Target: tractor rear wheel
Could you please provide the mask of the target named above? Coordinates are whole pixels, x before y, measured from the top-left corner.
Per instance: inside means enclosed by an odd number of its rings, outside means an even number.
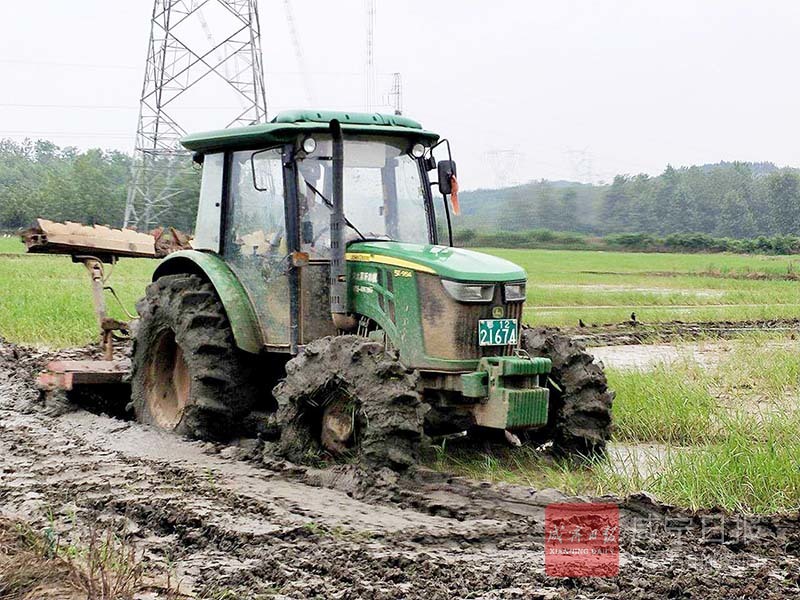
[[[418,374],[405,368],[394,355],[386,352],[382,344],[355,335],[345,335],[318,339],[307,345],[302,354],[287,362],[285,379],[274,388],[273,394],[278,403],[277,419],[281,428],[279,452],[297,463],[321,458],[325,454],[340,457],[355,456],[364,466],[389,468],[403,470],[418,462],[423,448],[423,420],[427,408],[417,389]]]
[[[543,328],[525,328],[521,337],[521,348],[531,356],[549,358],[552,362],[552,370],[549,376],[550,404],[548,423],[544,430],[535,431],[536,439],[553,441],[555,451],[561,453],[573,453],[583,455],[602,454],[611,434],[611,411],[614,393],[608,389],[606,376],[603,369],[586,350],[584,346],[556,330]]]
[[[238,350],[225,311],[212,285],[195,275],[179,274],[162,277],[148,286],[145,297],[137,304],[140,320],[133,347],[131,388],[133,408],[138,421],[199,439],[224,440],[234,436],[243,418],[251,411],[257,399],[257,388],[255,384],[255,357]]]

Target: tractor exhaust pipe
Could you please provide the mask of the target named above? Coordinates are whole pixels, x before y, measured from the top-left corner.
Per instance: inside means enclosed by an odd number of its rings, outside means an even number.
[[[342,131],[340,122],[334,119],[329,122],[332,138],[332,201],[333,207],[330,224],[331,244],[330,293],[330,308],[333,320],[337,329],[348,331],[355,329],[356,319],[349,314],[346,277],[346,249],[344,203],[343,195],[344,177],[344,152]]]

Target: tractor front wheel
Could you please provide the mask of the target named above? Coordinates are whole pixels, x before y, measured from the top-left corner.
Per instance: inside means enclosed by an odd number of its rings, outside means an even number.
[[[138,421],[198,439],[225,440],[235,435],[243,418],[250,412],[256,403],[258,391],[255,385],[256,357],[238,350],[226,314],[212,285],[194,275],[179,274],[162,277],[148,286],[145,297],[137,305],[140,321],[134,342],[132,361],[132,405]]]
[[[382,344],[354,335],[320,338],[307,345],[302,353],[287,363],[285,379],[274,388],[273,394],[278,403],[277,419],[281,427],[280,452],[295,462],[307,462],[326,455],[338,458],[350,456],[369,467],[387,467],[402,471],[418,462],[424,441],[423,423],[427,405],[423,403],[417,387],[418,374],[405,368],[393,354],[386,352]]]
[[[546,357],[552,360],[552,370],[547,380],[550,391],[550,404],[548,425],[542,430],[532,432],[535,439],[552,441],[556,452],[566,454],[590,455],[603,453],[612,431],[612,403],[615,393],[608,389],[605,372],[583,345],[554,329],[538,328],[525,328],[522,333],[521,346],[530,356]]]

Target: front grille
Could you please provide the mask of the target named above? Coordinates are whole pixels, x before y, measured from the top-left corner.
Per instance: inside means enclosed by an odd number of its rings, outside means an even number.
[[[444,289],[437,275],[419,273],[417,277],[420,298],[424,340],[426,354],[433,357],[454,360],[474,360],[484,357],[514,355],[517,346],[490,346],[480,347],[478,337],[478,319],[493,319],[493,309],[500,305],[504,308],[503,318],[516,319],[520,327],[523,310],[523,302],[503,304],[502,284],[497,284],[492,302],[487,304],[467,303],[458,303],[450,297]]]
[[[500,305],[504,307],[504,314],[503,318],[516,319],[518,326],[518,336],[521,332],[523,307],[524,303],[520,302],[502,304],[501,286],[499,284],[495,293],[495,297],[490,305],[484,305],[481,315],[478,319],[490,319],[495,318],[492,314],[494,307]],[[493,346],[478,346],[478,342],[477,321],[473,335],[475,347],[479,348],[479,357],[508,356],[513,356],[519,345]]]

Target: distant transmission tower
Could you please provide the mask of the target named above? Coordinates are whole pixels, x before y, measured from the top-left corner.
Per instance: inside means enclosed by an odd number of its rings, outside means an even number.
[[[294,48],[297,65],[300,70],[302,75],[306,98],[309,106],[313,108],[316,104],[315,95],[312,83],[306,63],[299,35],[297,29],[293,11],[291,4],[291,0],[284,0],[284,6],[290,34]]]
[[[141,97],[133,169],[124,218],[124,226],[148,230],[160,224],[159,219],[173,207],[173,201],[181,192],[175,180],[186,155],[178,141],[191,129],[238,126],[266,121],[266,106],[257,0],[155,0],[144,80]]]
[[[392,85],[389,94],[389,104],[394,108],[394,114],[398,115],[402,115],[402,82],[401,73],[397,72],[393,74]]]
[[[494,178],[494,184],[496,188],[502,188],[514,186],[519,184],[521,180],[519,170],[522,154],[518,151],[514,149],[494,149],[486,152],[484,156],[492,171]]]
[[[370,112],[374,110],[376,106],[376,75],[374,57],[374,34],[376,18],[376,4],[375,0],[365,0],[366,16],[366,51],[364,73],[364,108],[366,112]]]
[[[594,178],[592,167],[592,155],[588,148],[578,150],[576,149],[570,149],[565,152],[572,163],[575,180],[581,183],[589,183],[593,182]]]

